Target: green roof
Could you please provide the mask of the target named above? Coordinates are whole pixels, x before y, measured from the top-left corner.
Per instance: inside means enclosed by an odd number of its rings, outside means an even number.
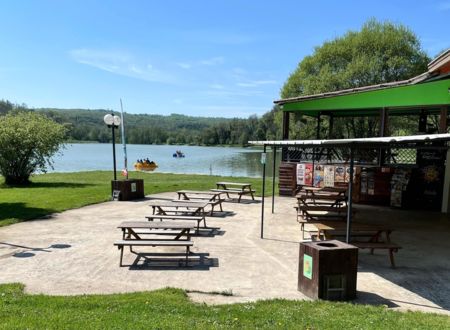
[[[276,101],[275,103],[282,105],[283,111],[294,112],[299,112],[305,115],[316,116],[320,113],[326,114],[331,112],[337,116],[361,116],[378,114],[378,110],[382,108],[389,108],[391,114],[398,114],[398,115],[419,113],[421,109],[426,109],[430,111],[436,110],[445,105],[450,105],[450,76],[445,79],[391,87],[384,87],[380,84],[373,89],[368,88],[364,90],[356,92],[349,92],[342,94],[338,92],[314,96],[309,96]]]

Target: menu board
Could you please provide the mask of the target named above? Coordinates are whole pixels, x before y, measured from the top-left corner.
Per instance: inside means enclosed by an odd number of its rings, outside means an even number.
[[[334,187],[335,183],[335,167],[333,166],[324,166],[324,186],[327,187]]]
[[[306,167],[305,169],[305,164],[297,164],[297,185],[305,185],[305,173]]]
[[[343,166],[336,166],[335,169],[335,182],[337,183],[341,183],[345,182],[345,167]]]
[[[314,186],[317,187],[323,187],[324,185],[324,166],[322,165],[315,165],[314,170]]]

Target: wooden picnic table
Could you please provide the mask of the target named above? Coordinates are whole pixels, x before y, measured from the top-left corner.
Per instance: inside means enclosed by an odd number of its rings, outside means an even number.
[[[122,223],[117,227],[122,230],[123,235],[121,241],[117,241],[113,244],[118,247],[120,251],[120,266],[123,266],[123,250],[126,245],[130,248],[130,252],[134,252],[132,248],[136,246],[141,247],[171,246],[186,247],[186,266],[188,262],[188,257],[190,249],[193,245],[193,243],[190,239],[190,231],[196,227],[194,223],[180,223],[171,221],[167,222],[128,221]],[[156,239],[142,238],[142,235],[161,235],[172,236],[172,238],[161,240],[163,239]],[[185,235],[186,239],[179,239]]]
[[[369,224],[362,223],[358,222],[352,222],[351,227],[351,237],[362,237],[366,238],[371,242],[379,242],[383,234],[385,234],[386,242],[390,242],[390,236],[392,229],[388,227],[384,226]],[[323,237],[325,239],[335,239],[346,235],[346,222],[330,221],[322,221],[311,224],[317,228],[317,238]]]
[[[178,240],[184,235],[188,241],[190,238],[190,230],[196,228],[195,222],[189,223],[185,223],[170,221],[162,222],[134,221],[125,221],[120,224],[117,228],[122,229],[123,235],[123,239],[142,239],[140,235],[153,234],[152,231],[154,229],[167,231],[164,234],[174,234],[175,236],[174,240]],[[143,229],[146,230],[148,229],[148,232],[139,232]],[[161,234],[161,232],[157,232],[157,234]]]
[[[218,205],[222,213],[223,211],[222,202],[224,201],[221,197],[222,192],[204,191],[182,190],[177,191],[179,201],[192,202],[197,202],[206,201],[210,204],[211,208],[211,216],[213,215],[215,206]]]
[[[216,192],[226,193],[227,197],[230,198],[229,194],[231,193],[238,194],[239,198],[238,197],[238,202],[242,201],[240,200],[243,195],[251,194],[252,200],[256,199],[254,197],[255,190],[253,190],[250,183],[246,183],[226,182],[216,182],[216,189],[211,189],[211,191]]]
[[[370,249],[372,255],[375,249],[381,249],[388,250],[391,266],[395,268],[394,252],[398,252],[401,247],[391,241],[390,237],[392,230],[390,227],[353,222],[351,226],[351,235],[352,239],[351,244],[361,249]],[[340,222],[324,222],[322,223],[313,223],[311,224],[317,228],[317,238],[321,240],[322,236],[325,240],[334,239],[343,239],[346,235],[346,223]],[[380,240],[384,233],[385,241]],[[359,241],[362,237],[366,241]]]
[[[153,210],[153,214],[160,214],[164,215],[173,214],[198,215],[205,217],[206,213],[206,209],[210,204],[207,202],[203,202],[181,201],[166,201],[152,201],[148,204]]]

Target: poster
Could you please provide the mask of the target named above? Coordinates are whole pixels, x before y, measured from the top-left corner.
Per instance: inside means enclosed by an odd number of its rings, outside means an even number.
[[[308,186],[312,186],[313,182],[313,165],[311,164],[305,164],[305,177],[304,175],[305,181],[305,185]]]
[[[334,187],[335,181],[335,167],[333,166],[325,166],[324,169],[324,186],[327,187]]]
[[[343,166],[336,166],[335,169],[335,182],[337,183],[341,183],[346,182],[345,177],[345,167]]]
[[[313,261],[312,257],[306,254],[304,254],[303,257],[303,276],[309,279],[313,279],[312,278]]]
[[[305,185],[305,172],[306,168],[305,164],[297,164],[297,185]]]
[[[314,170],[314,186],[317,187],[323,187],[324,185],[324,166],[322,165],[315,165]]]

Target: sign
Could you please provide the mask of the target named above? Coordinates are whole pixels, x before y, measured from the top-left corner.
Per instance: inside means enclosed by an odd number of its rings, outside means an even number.
[[[312,257],[306,254],[304,254],[303,259],[303,276],[309,279],[312,279],[313,260]]]
[[[324,169],[324,186],[327,187],[334,187],[335,181],[335,167],[333,166],[325,166]]]
[[[264,164],[262,165],[266,164],[266,155],[268,154],[264,153],[261,153],[261,164]]]
[[[297,185],[305,185],[305,172],[306,168],[305,164],[297,164]]]
[[[137,188],[136,189],[136,184],[137,183],[133,182],[131,184],[131,192],[136,192]]]
[[[314,187],[318,187],[322,188],[324,185],[324,166],[322,165],[315,165],[314,170],[314,180],[313,185],[314,183]]]

